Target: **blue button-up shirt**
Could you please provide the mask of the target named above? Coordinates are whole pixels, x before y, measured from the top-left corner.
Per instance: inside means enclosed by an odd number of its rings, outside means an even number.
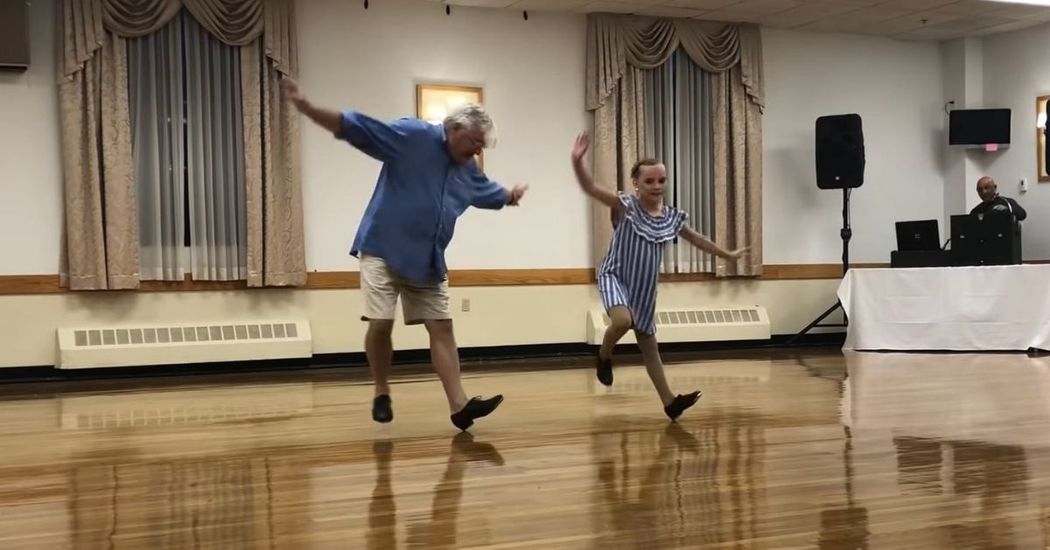
[[[383,163],[375,190],[364,214],[350,252],[354,256],[365,254],[382,258],[392,270],[412,283],[427,284],[443,280],[448,272],[444,254],[453,235],[457,218],[470,206],[498,210],[507,203],[507,194],[502,186],[488,179],[480,170],[473,159],[467,164],[457,164],[449,154],[443,126],[408,118],[385,123],[354,111],[345,111],[338,136],[366,154]]]

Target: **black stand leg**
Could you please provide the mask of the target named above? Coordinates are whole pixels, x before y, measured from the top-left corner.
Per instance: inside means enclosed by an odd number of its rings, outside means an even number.
[[[842,262],[843,276],[849,271],[849,245],[852,235],[850,223],[850,210],[849,205],[851,189],[843,188],[843,208],[842,213],[843,223],[840,233],[843,248],[842,253]],[[837,310],[841,308],[841,303],[837,301],[834,305],[829,308],[786,343],[788,346],[792,346],[803,336],[814,328],[840,327],[840,328],[848,326],[848,320],[843,323],[821,324],[821,322]]]

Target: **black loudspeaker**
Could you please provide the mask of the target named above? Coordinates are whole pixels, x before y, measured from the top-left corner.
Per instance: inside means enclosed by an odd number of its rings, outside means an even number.
[[[1044,169],[1050,174],[1050,122],[1043,128],[1044,136],[1044,148],[1043,152],[1044,156]]]
[[[1022,263],[1021,228],[1013,215],[952,215],[950,221],[953,264],[957,266],[1010,265]]]
[[[820,189],[843,189],[860,187],[864,181],[865,158],[861,117],[856,114],[822,116],[816,120],[816,162],[817,184]]]

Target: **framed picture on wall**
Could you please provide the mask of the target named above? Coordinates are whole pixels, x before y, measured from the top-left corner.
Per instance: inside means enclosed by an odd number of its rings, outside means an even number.
[[[417,105],[417,118],[436,124],[441,124],[448,113],[457,107],[469,103],[483,105],[483,91],[482,87],[461,85],[420,83],[416,85]],[[483,153],[476,158],[479,168],[483,169]]]
[[[1048,157],[1046,133],[1047,121],[1047,105],[1050,100],[1050,95],[1038,96],[1036,102],[1037,130],[1036,142],[1037,144],[1037,176],[1039,182],[1050,182],[1050,178]]]

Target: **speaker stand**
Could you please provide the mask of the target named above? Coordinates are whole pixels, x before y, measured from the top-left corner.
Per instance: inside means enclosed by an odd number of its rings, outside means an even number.
[[[842,264],[843,276],[849,271],[849,245],[852,235],[850,220],[850,197],[851,189],[843,188],[842,228],[840,230],[840,235],[842,242]],[[786,346],[792,346],[803,336],[814,328],[844,328],[848,326],[848,318],[842,323],[821,324],[825,319],[841,307],[841,301],[836,302],[791,339],[787,342]]]

